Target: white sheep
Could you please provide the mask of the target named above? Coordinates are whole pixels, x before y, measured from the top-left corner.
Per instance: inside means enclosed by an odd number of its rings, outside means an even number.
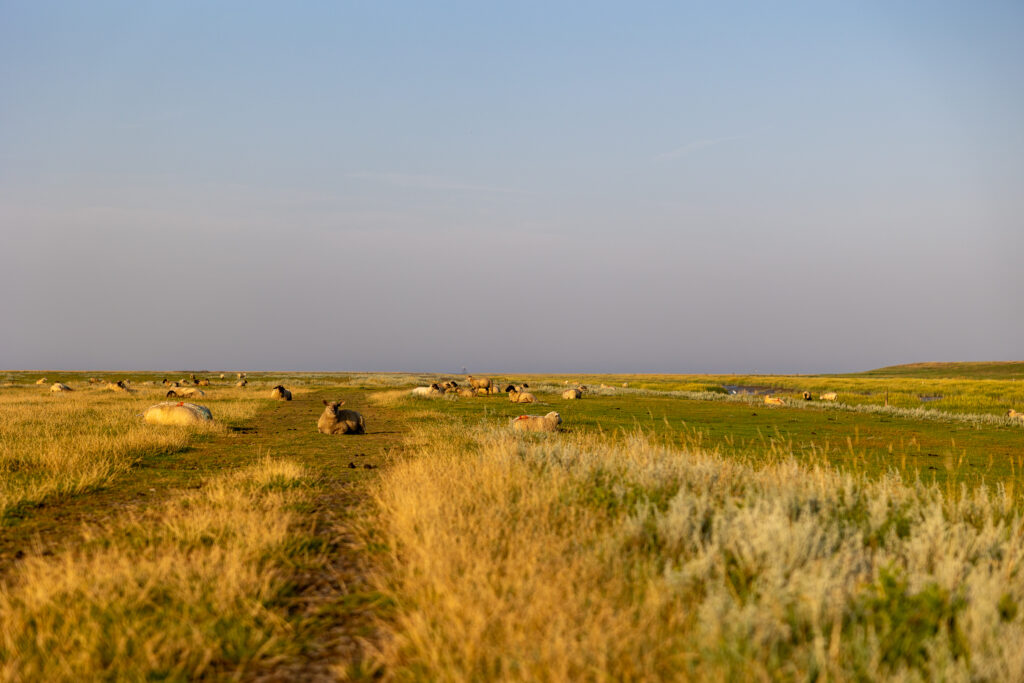
[[[182,426],[210,421],[212,420],[212,415],[209,409],[204,406],[182,402],[164,402],[147,408],[143,416],[144,421],[149,424]]]
[[[487,390],[491,387],[492,383],[489,378],[475,378],[471,375],[467,375],[467,380],[471,386],[475,389],[481,389]]]
[[[42,377],[36,381],[35,384],[40,385],[46,384],[47,383],[47,379],[46,377]]]
[[[440,386],[436,383],[432,383],[431,385],[424,387],[416,387],[409,392],[414,396],[433,397],[441,396],[442,392]]]
[[[577,387],[575,388],[568,389],[562,392],[562,398],[568,400],[581,399],[583,395],[583,391],[581,387]]]
[[[536,403],[536,397],[531,393],[523,391],[509,391],[509,397],[510,401],[516,403]]]
[[[829,392],[820,394],[819,399],[823,401],[836,401],[838,397],[836,392]]]
[[[781,406],[786,404],[783,399],[769,396],[765,396],[764,403],[767,405],[777,405]]]
[[[59,382],[56,382],[51,385],[50,390],[51,393],[58,393],[62,392],[73,391],[73,389],[67,385]]]
[[[1013,409],[1009,409],[1007,413],[1007,417],[1011,419],[1016,419],[1024,421],[1024,412],[1020,412]]]
[[[522,415],[512,419],[510,423],[514,430],[527,431],[544,431],[553,432],[558,430],[562,420],[559,413],[553,411],[543,416]]]

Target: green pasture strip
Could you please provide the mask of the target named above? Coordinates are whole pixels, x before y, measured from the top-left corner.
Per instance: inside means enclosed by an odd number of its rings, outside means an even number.
[[[1004,361],[1002,362],[945,362],[917,363],[884,367],[844,376],[912,377],[919,378],[957,378],[980,379],[1024,379],[1024,361]]]
[[[591,396],[575,401],[562,399],[557,395],[537,392],[538,404],[513,404],[503,396],[457,399],[449,397],[432,399],[408,398],[393,406],[411,415],[412,421],[424,423],[454,415],[464,420],[502,424],[521,414],[541,415],[554,409],[562,415],[564,430],[624,435],[639,430],[678,445],[697,445],[736,457],[759,459],[780,457],[790,451],[803,462],[824,462],[846,469],[880,475],[895,469],[907,476],[948,484],[1009,483],[1020,480],[1024,466],[1024,430],[1014,426],[953,424],[862,412],[766,406],[742,401],[697,400],[675,396],[641,395]]]

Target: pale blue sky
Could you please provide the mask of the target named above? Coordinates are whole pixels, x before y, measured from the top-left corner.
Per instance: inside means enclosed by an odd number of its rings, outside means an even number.
[[[915,360],[1024,359],[1024,40],[1024,3],[706,3],[513,3],[0,2],[0,367],[88,369],[237,368],[315,370],[698,371],[841,372]]]

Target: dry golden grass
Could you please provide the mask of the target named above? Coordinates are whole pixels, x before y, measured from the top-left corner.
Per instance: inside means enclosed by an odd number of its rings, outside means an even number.
[[[518,438],[508,430],[455,426],[416,432],[410,442],[413,454],[382,473],[376,493],[378,516],[370,523],[392,555],[375,582],[397,604],[393,620],[384,624],[391,636],[378,655],[386,671],[399,680],[661,680],[856,679],[1023,680],[1024,523],[1009,491],[979,488],[950,499],[937,487],[903,482],[895,474],[879,480],[798,464],[783,451],[767,454],[769,463],[756,466],[693,449],[669,449],[638,435],[617,444],[598,436],[536,435]]]
[[[128,394],[107,391],[100,387],[77,386],[74,392],[54,395],[36,387],[0,390],[0,520],[15,507],[81,493],[107,484],[126,471],[143,455],[170,453],[184,449],[195,435],[225,433],[224,422],[252,418],[260,404],[259,397],[245,394],[242,390],[216,390],[195,401],[212,408],[214,423],[186,427],[156,427],[142,423],[141,415],[148,406],[165,400],[166,389],[145,387]]]
[[[265,459],[251,468],[213,481],[201,491],[182,496],[146,514],[108,527],[85,530],[80,548],[54,557],[33,556],[23,560],[9,583],[0,585],[0,680],[11,681],[190,679],[211,676],[227,676],[292,649],[286,620],[271,608],[288,584],[274,564],[274,553],[287,542],[296,515],[289,508],[303,498],[303,468],[290,462]]]

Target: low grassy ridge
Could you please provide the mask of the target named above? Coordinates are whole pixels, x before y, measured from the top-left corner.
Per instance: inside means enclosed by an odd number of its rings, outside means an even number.
[[[997,416],[986,382],[1015,380],[951,380],[944,386],[963,411],[918,411],[845,401],[840,380],[863,383],[872,402],[889,378],[743,377],[791,399],[788,407],[765,407],[760,395],[728,394],[723,376],[494,376],[496,383],[528,381],[540,404],[512,405],[503,394],[478,398],[412,398],[407,390],[440,377],[404,374],[251,374],[245,390],[214,374],[203,403],[212,409],[218,424],[200,429],[149,427],[138,420],[144,407],[163,399],[162,373],[104,374],[104,379],[129,379],[137,392],[121,395],[88,385],[87,375],[44,373],[77,391],[55,396],[33,382],[41,373],[0,373],[0,460],[4,509],[0,538],[0,680],[115,678],[369,678],[464,680],[851,678],[1021,679],[1024,675],[1021,557],[1024,426]],[[324,398],[341,399],[368,418],[365,437],[327,437],[314,431]],[[513,434],[506,426],[510,417],[560,411],[564,430],[554,434]],[[798,401],[800,391],[816,386],[841,393],[839,404]],[[582,381],[596,389],[578,402],[559,398],[566,381]],[[269,399],[269,389],[280,382],[294,391],[290,404]]]

